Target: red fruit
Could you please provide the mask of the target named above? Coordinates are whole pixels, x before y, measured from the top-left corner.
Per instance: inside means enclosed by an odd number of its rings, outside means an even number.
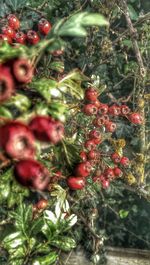
[[[85,152],[83,151],[81,151],[80,154],[80,158],[81,158],[83,162],[87,161],[87,156]]]
[[[120,115],[121,111],[120,107],[116,105],[111,105],[113,106],[109,107],[109,111],[108,109],[110,115],[115,116],[116,116]]]
[[[91,140],[87,140],[84,145],[87,150],[89,151],[95,149],[96,147],[95,141],[94,140],[96,139],[89,139]]]
[[[112,168],[108,168],[106,169],[105,169],[104,173],[105,177],[109,179],[113,179],[114,177],[114,172]]]
[[[33,68],[30,62],[26,59],[21,58],[16,60],[15,60],[13,64],[13,73],[17,81],[21,83],[27,83],[31,82],[33,75]]]
[[[121,177],[123,174],[122,170],[120,168],[116,167],[112,170],[114,171],[114,175],[117,177]]]
[[[11,96],[14,92],[14,82],[12,76],[8,67],[6,67],[0,66],[0,102],[2,102],[10,98]]]
[[[53,27],[51,25],[46,19],[42,18],[39,22],[38,24],[38,28],[41,33],[45,35],[47,35],[51,29]]]
[[[87,116],[96,115],[97,113],[97,107],[93,104],[86,104],[85,106],[84,104],[83,111]]]
[[[101,103],[98,109],[98,113],[103,115],[108,113],[108,108],[109,108],[107,104],[105,104]]]
[[[105,178],[103,174],[101,174],[101,175],[93,177],[93,181],[96,182],[101,182],[105,180]]]
[[[117,164],[119,163],[121,158],[120,157],[118,153],[113,153],[111,156],[112,161]]]
[[[11,38],[8,36],[4,34],[0,34],[0,42],[3,41],[5,41],[9,43],[10,44],[12,44],[12,38]]]
[[[98,94],[98,92],[96,91],[97,90],[91,87],[89,88],[85,91],[85,99],[86,99],[93,102],[97,100]]]
[[[18,30],[20,26],[20,22],[18,18],[13,14],[9,14],[7,18],[8,22],[8,24],[12,29],[17,30]]]
[[[92,138],[95,144],[100,144],[102,139],[101,136],[100,132],[96,130],[92,130],[89,135],[90,138]]]
[[[36,208],[40,210],[45,210],[43,209],[47,208],[48,204],[48,200],[44,199],[42,199],[38,201],[35,206],[36,206]]]
[[[94,105],[98,108],[100,107],[101,103],[98,99],[94,101]]]
[[[21,123],[22,122],[15,121],[11,121],[0,127],[0,145],[5,151],[9,157],[17,159],[32,158],[35,154],[35,150],[34,143],[35,145],[35,140],[33,135],[29,129],[26,125]]]
[[[75,170],[76,176],[83,177],[87,177],[90,173],[92,168],[89,162],[82,162],[84,163],[80,163],[76,166]]]
[[[21,32],[17,32],[15,35],[14,39],[17,43],[24,44],[26,43],[26,38],[27,38],[25,33],[24,33],[20,31]]]
[[[121,109],[121,113],[122,115],[126,115],[130,113],[130,109],[127,105],[123,105],[119,108]]]
[[[82,190],[85,186],[86,182],[85,184],[85,179],[81,177],[69,177],[67,181],[67,183],[70,189],[75,190]]]
[[[34,30],[29,30],[27,33],[27,39],[29,43],[34,45],[38,43],[40,41],[40,37],[38,36],[37,32],[33,31]]]
[[[62,140],[64,136],[64,126],[61,122],[53,120],[52,117],[48,116],[35,116],[30,122],[29,126],[31,130],[35,136],[39,141],[46,142],[50,142],[54,144],[56,144]]]
[[[108,122],[105,126],[105,127],[108,133],[109,132],[114,132],[115,131],[117,126],[116,127],[116,123],[110,122]]]
[[[122,157],[120,161],[120,164],[124,166],[128,166],[130,163],[130,161],[128,157]]]
[[[101,179],[99,177],[95,176],[93,178],[92,176],[93,182],[100,183],[101,183]]]
[[[93,124],[94,126],[99,128],[100,127],[103,125],[107,124],[109,122],[109,118],[108,115],[102,115],[104,116],[97,117],[97,118],[93,120]]]
[[[137,112],[130,114],[128,117],[129,121],[133,123],[134,124],[142,124],[143,122],[143,121],[142,117],[140,113],[135,113]]]
[[[62,50],[57,50],[52,52],[52,55],[55,57],[62,55],[64,53],[64,49],[60,49]],[[61,79],[62,79],[62,78],[61,77]]]
[[[15,32],[11,27],[6,25],[7,26],[3,26],[2,29],[2,33],[10,38],[14,38],[15,34]]]
[[[91,150],[88,154],[88,159],[91,160],[95,160],[99,158],[100,156],[99,152],[94,150]]]
[[[48,170],[42,164],[37,161],[28,159],[26,159],[19,161],[15,166],[14,171],[14,175],[16,179],[21,185],[31,188],[39,190],[44,190],[47,188],[48,184],[50,181],[50,174]]]
[[[102,187],[105,189],[109,188],[110,184],[110,181],[105,179],[105,180],[102,181]]]

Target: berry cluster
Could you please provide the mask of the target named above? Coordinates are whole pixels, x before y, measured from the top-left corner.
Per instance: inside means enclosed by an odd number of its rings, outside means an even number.
[[[35,160],[36,150],[36,140],[43,142],[47,142],[52,144],[56,144],[60,142],[64,136],[64,126],[61,122],[56,120],[49,116],[34,116],[27,126],[26,124],[19,121],[10,121],[0,127],[0,146],[5,152],[8,157],[12,159],[19,160],[16,164],[14,170],[14,175],[18,182],[24,186],[30,187],[36,189],[42,190],[48,187],[48,183],[50,182],[50,172],[42,164]]]
[[[49,21],[48,22],[45,18],[41,18],[38,24],[38,32],[34,31],[35,30],[30,30],[25,33],[22,31],[20,29],[21,24],[18,18],[13,14],[9,14],[7,17],[7,24],[1,28],[1,30],[0,39],[5,40],[10,44],[14,43],[27,44],[27,43],[33,45],[37,44],[43,36],[46,36],[50,31],[52,27]]]
[[[83,189],[86,184],[86,178],[92,176],[93,182],[100,182],[103,188],[108,188],[111,181],[116,179],[124,174],[124,169],[129,166],[130,162],[128,158],[124,156],[120,157],[118,153],[111,153],[110,157],[114,165],[113,169],[103,162],[103,158],[109,154],[103,154],[101,149],[101,151],[97,150],[101,144],[104,140],[103,134],[108,133],[106,132],[113,133],[116,129],[116,123],[110,119],[120,116],[125,117],[132,123],[135,124],[142,124],[142,118],[140,114],[135,112],[131,112],[130,108],[126,105],[121,105],[121,106],[114,104],[110,106],[99,101],[98,98],[98,93],[96,89],[90,86],[85,92],[85,103],[81,111],[86,115],[91,117],[91,128],[92,128],[88,134],[88,138],[85,134],[84,150],[80,151],[80,159],[83,161],[77,165],[74,170],[74,176],[70,176],[67,183],[70,188],[74,190],[79,189]]]

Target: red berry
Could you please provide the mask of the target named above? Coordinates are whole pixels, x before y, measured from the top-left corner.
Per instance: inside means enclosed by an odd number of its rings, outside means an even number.
[[[106,104],[101,103],[98,109],[98,113],[103,115],[108,113],[108,105]]]
[[[109,122],[109,118],[108,115],[102,115],[104,116],[97,117],[97,118],[93,120],[93,124],[94,126],[99,128],[100,127],[103,125],[107,124]]]
[[[85,91],[85,99],[86,99],[93,102],[97,100],[98,94],[98,92],[96,91],[97,90],[91,87],[89,88]]]
[[[64,49],[60,49],[62,50],[57,50],[52,52],[52,55],[55,57],[61,56],[64,52]],[[61,80],[63,78],[62,76]]]
[[[96,145],[94,139],[89,139],[91,140],[87,140],[84,145],[86,149],[90,151],[91,150],[95,149],[96,147]]]
[[[96,115],[97,113],[97,107],[93,104],[86,104],[85,106],[84,104],[83,111],[87,116]]]
[[[7,26],[3,26],[2,29],[2,33],[10,38],[14,38],[15,34],[15,32],[11,27],[6,25]]]
[[[14,82],[12,76],[8,67],[5,67],[1,66],[0,69],[0,102],[2,102],[10,98],[11,96],[14,92]]]
[[[85,179],[81,177],[75,177],[71,176],[73,177],[69,177],[67,181],[67,183],[70,189],[75,190],[82,190],[85,186],[86,182],[85,184]]]
[[[90,138],[93,139],[94,143],[96,144],[100,144],[102,140],[100,132],[96,130],[92,130],[89,135]]]
[[[17,30],[18,30],[20,26],[20,22],[18,18],[13,14],[9,14],[7,18],[8,22],[8,24],[12,29]]]
[[[50,142],[54,144],[56,144],[62,140],[64,136],[64,126],[61,122],[57,121],[56,121],[49,116],[35,116],[30,122],[29,126],[31,130],[35,136],[39,141],[46,142]]]
[[[95,150],[91,150],[88,154],[88,159],[91,160],[95,160],[99,158],[100,156],[99,152]]]
[[[122,170],[120,168],[116,167],[112,170],[114,171],[114,175],[117,177],[121,177],[123,174]]]
[[[128,166],[130,163],[130,161],[128,157],[122,157],[120,161],[120,164],[124,166]]]
[[[110,122],[108,122],[105,126],[106,130],[109,132],[114,132],[115,131],[117,126],[116,127],[116,123]]]
[[[40,37],[38,36],[37,32],[33,31],[34,30],[29,30],[27,33],[27,39],[29,43],[34,45],[38,43],[40,41]]]
[[[119,163],[121,158],[120,157],[118,153],[113,153],[111,156],[112,161],[117,164]]]
[[[75,170],[76,176],[83,177],[87,177],[90,173],[92,168],[89,162],[82,162],[84,163],[80,163],[76,166]]]
[[[24,44],[26,43],[26,38],[27,38],[25,33],[24,33],[20,31],[21,32],[17,32],[15,35],[14,39],[17,43]]]
[[[14,175],[17,181],[22,185],[27,187],[32,188],[39,190],[44,190],[47,188],[48,184],[50,181],[50,174],[48,170],[42,164],[37,161],[28,159],[26,159],[19,161],[15,166],[14,171]]]
[[[49,23],[50,22],[43,18],[39,21],[38,26],[38,28],[41,33],[45,35],[47,35],[51,29],[52,25],[51,27],[51,24]]]
[[[37,205],[35,205],[37,209],[41,210],[45,210],[43,209],[47,208],[48,204],[48,200],[44,199],[40,199],[36,204]]]
[[[114,172],[112,168],[108,168],[106,169],[105,169],[104,173],[105,177],[109,179],[113,179],[114,177]]]
[[[26,125],[18,121],[11,121],[0,127],[0,146],[4,149],[8,156],[9,156],[12,158],[18,159],[31,158],[35,155],[35,140],[33,135],[29,129]]]
[[[83,151],[81,151],[80,154],[80,158],[81,158],[83,162],[87,161],[87,156],[85,152]]]
[[[101,103],[98,99],[94,101],[94,105],[98,108],[100,107]]]
[[[102,187],[105,189],[109,188],[110,184],[109,180],[103,180],[102,183]]]
[[[21,58],[16,60],[15,60],[13,64],[13,73],[17,81],[21,83],[27,83],[31,82],[33,75],[33,68],[30,62],[26,59]]]
[[[101,183],[101,179],[97,176],[94,176],[93,178],[92,176],[93,182],[100,183]]]
[[[127,105],[123,105],[119,108],[121,108],[121,113],[122,115],[126,115],[130,113],[130,109]]]
[[[93,177],[93,181],[96,182],[101,182],[105,180],[105,177],[102,173],[101,175]]]
[[[120,107],[116,105],[111,105],[113,106],[109,107],[109,111],[108,109],[110,115],[115,116],[116,116],[120,115],[121,111]]]
[[[12,38],[11,38],[8,36],[4,34],[0,34],[0,42],[3,41],[1,42],[5,41],[9,43],[10,44],[12,44]]]
[[[128,117],[129,121],[134,124],[142,124],[143,122],[143,121],[142,117],[140,113],[135,113],[137,112],[130,114]]]

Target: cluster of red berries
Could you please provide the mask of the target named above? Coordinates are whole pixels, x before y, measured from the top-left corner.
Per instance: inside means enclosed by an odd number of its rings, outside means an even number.
[[[41,18],[38,24],[38,32],[34,31],[35,30],[30,30],[26,33],[25,34],[22,30],[21,32],[20,29],[21,24],[19,19],[13,14],[9,14],[7,17],[7,24],[1,28],[1,30],[0,39],[5,40],[10,44],[15,43],[25,44],[28,43],[32,45],[33,45],[37,44],[40,40],[40,37],[47,35],[50,31],[52,27],[49,21],[48,22],[45,18]]]
[[[64,136],[64,126],[61,122],[56,120],[49,116],[34,116],[27,126],[26,124],[19,121],[10,121],[0,127],[0,147],[4,150],[8,157],[12,159],[19,160],[16,164],[14,169],[14,173],[15,177],[19,183],[25,186],[41,190],[45,189],[50,181],[50,172],[42,164],[35,160],[36,150],[35,141],[37,140],[41,142],[46,142],[56,144],[60,142]]]
[[[115,165],[115,168],[110,168],[104,165],[103,173],[98,173],[101,171],[94,172],[95,166],[100,164],[103,156],[98,150],[96,150],[99,145],[103,141],[101,133],[99,129],[104,126],[107,132],[113,133],[116,129],[116,124],[110,120],[110,117],[123,116],[128,118],[132,123],[137,124],[142,124],[142,119],[140,114],[131,112],[130,108],[126,105],[120,105],[122,106],[116,105],[108,106],[107,104],[101,103],[98,99],[98,93],[95,88],[89,87],[85,92],[85,102],[84,106],[82,110],[85,115],[90,116],[95,116],[91,121],[94,128],[89,132],[88,139],[85,140],[84,144],[85,152],[84,150],[80,152],[80,157],[82,162],[78,164],[75,168],[74,172],[74,176],[69,177],[67,181],[69,187],[74,190],[79,189],[83,189],[86,184],[86,178],[94,174],[92,178],[94,182],[101,182],[103,188],[108,188],[111,181],[123,175],[123,171],[118,166],[119,162],[122,167],[129,166],[129,159],[126,157],[121,157],[116,153],[112,154],[111,158]]]
[[[114,132],[116,129],[116,123],[111,121],[110,118],[113,118],[118,116],[122,116],[127,118],[131,123],[136,124],[142,124],[143,120],[140,114],[136,112],[131,112],[131,109],[126,105],[125,104],[121,105],[114,104],[110,106],[99,101],[98,98],[98,93],[96,89],[92,87],[89,87],[85,92],[85,102],[84,106],[82,110],[87,116],[94,116],[93,123],[94,126],[98,128],[104,126],[107,132]]]

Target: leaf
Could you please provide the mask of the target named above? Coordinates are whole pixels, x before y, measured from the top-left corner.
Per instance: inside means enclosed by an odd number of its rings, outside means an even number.
[[[38,257],[32,261],[31,265],[50,265],[57,261],[58,255],[55,253],[57,252],[51,252],[50,254],[42,257]]]
[[[88,14],[84,13],[86,14],[84,15],[81,23],[83,24],[81,25],[88,26],[96,25],[99,26],[104,26],[109,25],[108,21],[104,18],[105,17],[101,15],[96,13],[88,13],[90,14],[86,13]]]
[[[22,94],[16,94],[16,95],[11,97],[11,99],[5,104],[9,106],[10,105],[14,105],[22,112],[24,112],[28,110],[31,105],[31,103],[28,97]]]
[[[54,70],[59,73],[63,73],[64,71],[64,62],[60,61],[55,61],[53,62],[49,65],[50,69]]]
[[[1,117],[5,117],[11,119],[12,119],[12,114],[11,113],[6,107],[0,106],[0,115]]]
[[[132,20],[137,20],[138,19],[138,15],[136,11],[135,10],[132,5],[128,4],[129,13]]]
[[[58,236],[56,240],[53,240],[49,243],[52,245],[64,251],[69,251],[74,248],[76,247],[76,243],[75,240],[70,237],[64,236]]]
[[[6,0],[6,4],[14,11],[16,11],[26,5],[27,0]]]
[[[44,222],[43,218],[38,217],[40,218],[33,220],[30,232],[31,235],[35,235],[39,233],[41,230],[44,224]]]
[[[123,219],[127,217],[129,213],[129,211],[123,210],[123,209],[119,211],[119,215],[121,219]]]
[[[17,232],[13,233],[5,237],[3,241],[4,248],[8,249],[6,250],[13,249],[14,249],[22,245],[25,240],[25,239],[22,234],[21,232]]]

